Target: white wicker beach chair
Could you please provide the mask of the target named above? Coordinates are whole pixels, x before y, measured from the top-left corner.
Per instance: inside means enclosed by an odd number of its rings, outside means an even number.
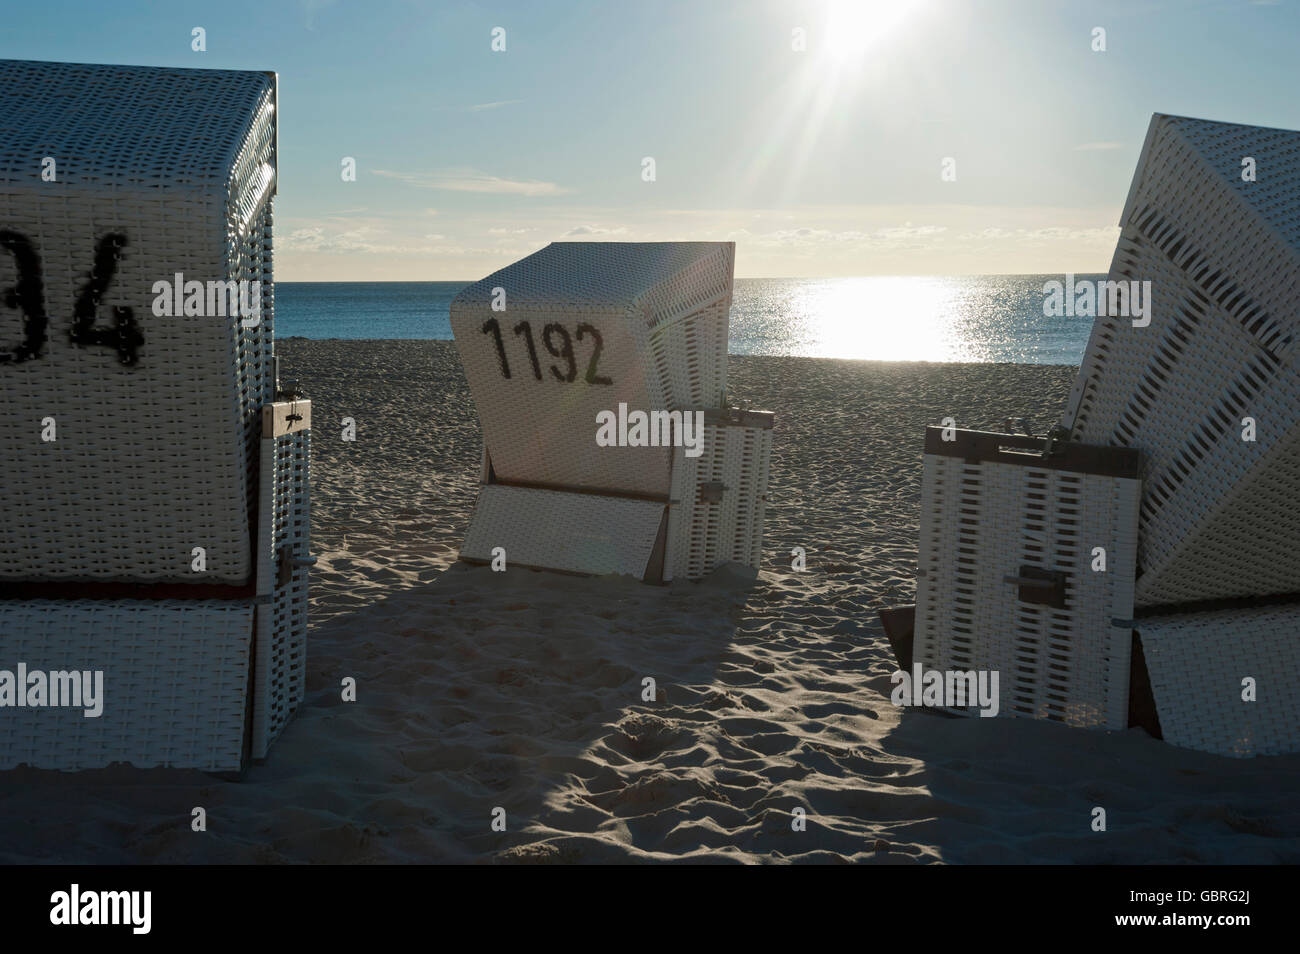
[[[1152,614],[1136,621],[1162,737],[1174,745],[1235,757],[1300,752],[1300,639],[1300,603]]]
[[[1127,727],[1131,628],[1112,622],[1131,618],[1139,492],[1136,451],[1057,442],[1046,455],[1043,440],[957,429],[944,441],[944,428],[926,429],[918,574],[912,663],[926,671],[997,671],[999,683],[999,714],[1047,719],[1079,726],[1122,728]],[[1097,549],[1104,549],[1104,570],[1097,570]]]
[[[1151,281],[1150,325],[1115,315],[1097,317],[1064,422],[1075,440],[1140,448],[1145,462],[1136,601],[1141,606],[1300,591],[1300,507],[1300,371],[1297,367],[1300,325],[1300,133],[1156,114],[1151,123],[1121,221],[1122,233],[1110,269],[1111,282]],[[1256,440],[1242,440],[1247,417],[1255,421]]]
[[[1072,442],[1089,442],[1087,474],[1060,475],[1038,463],[1013,463],[986,436],[960,437],[945,450],[932,427],[927,436],[918,599],[909,635],[905,609],[883,614],[897,653],[935,670],[999,668],[1012,712],[1107,728],[1141,725],[1175,744],[1230,756],[1300,751],[1300,658],[1297,654],[1300,516],[1300,387],[1296,335],[1300,321],[1300,133],[1156,115],[1152,121],[1121,222],[1123,228],[1087,350],[1062,426]],[[1051,610],[1023,606],[1026,584],[1057,570],[1063,604]],[[1141,314],[1109,307],[1133,301],[1130,283],[1151,282]],[[1109,562],[1105,575],[1088,574],[1088,547],[1104,545]],[[1021,587],[1018,604],[998,590],[998,576]],[[1231,599],[1269,597],[1265,606]],[[1256,440],[1244,440],[1248,417]],[[1111,291],[1122,281],[1128,296]]]
[[[0,308],[8,340],[0,340],[0,480],[6,515],[0,526],[0,671],[21,663],[33,668],[104,671],[107,702],[98,720],[64,710],[9,710],[0,715],[0,764],[82,769],[116,761],[233,771],[249,756],[261,757],[301,698],[306,632],[309,402],[278,399],[273,352],[272,216],[276,158],[276,78],[270,73],[0,61]],[[230,284],[245,282],[244,310],[231,310]]]
[[[732,295],[733,243],[554,243],[463,290],[451,305],[451,325],[478,410],[484,438],[483,489],[461,555],[465,560],[489,562],[500,547],[510,565],[593,573],[623,573],[654,581],[699,577],[725,561],[758,565],[773,416],[725,409],[727,319]],[[688,457],[681,446],[598,446],[596,415],[622,407],[635,411],[708,412],[702,456]]]

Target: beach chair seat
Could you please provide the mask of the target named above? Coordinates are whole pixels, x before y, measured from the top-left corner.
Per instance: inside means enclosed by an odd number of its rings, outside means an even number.
[[[278,392],[273,345],[272,201],[276,182],[276,77],[271,73],[48,63],[0,60],[0,110],[7,132],[0,144],[0,268],[0,477],[7,507],[0,528],[0,671],[20,663],[38,670],[103,669],[107,702],[101,718],[71,723],[69,712],[34,708],[0,722],[0,766],[91,767],[113,761],[231,770],[264,753],[300,699],[306,629],[309,403]]]
[[[79,681],[82,673],[100,673],[102,714],[87,715],[89,685],[74,686],[75,694],[58,703],[52,696],[40,706],[7,704],[0,733],[0,770],[21,766],[59,770],[97,769],[122,761],[143,769],[160,766],[194,768],[217,772],[238,770],[243,762],[255,607],[251,598],[234,599],[0,600],[0,641],[6,652],[0,668],[27,682],[25,672],[66,672]],[[171,651],[180,633],[187,641],[185,654]]]
[[[1149,320],[1123,314],[1098,315],[1063,422],[1075,441],[1141,448],[1145,464],[1136,602],[1143,607],[1300,591],[1300,509],[1293,504],[1300,492],[1300,311],[1295,304],[1300,272],[1300,133],[1156,114],[1152,119],[1121,221],[1122,230],[1107,280],[1118,283],[1150,282]]]
[[[1300,602],[1254,606],[1239,606],[1146,615],[1135,623],[1150,681],[1150,687],[1162,737],[1171,744],[1230,757],[1285,754],[1300,751],[1300,640]]]
[[[586,573],[624,573],[656,582],[701,576],[729,560],[758,566],[771,442],[772,414],[725,408],[727,322],[732,292],[733,243],[553,243],[461,291],[451,305],[451,325],[479,415],[484,441],[483,488],[460,556],[474,562],[491,562],[493,553],[503,549],[508,564]],[[629,412],[703,416],[703,441],[690,453],[655,426],[649,442],[597,443],[600,416]]]
[[[924,453],[917,600],[911,640],[911,665],[927,672],[998,672],[1000,715],[1042,718],[1077,726],[1124,728],[1127,723],[1131,629],[1114,621],[1131,619],[1136,548],[1139,456],[1134,450],[1056,442],[1046,454],[1044,440],[1020,436],[928,426]],[[970,706],[943,706],[950,711],[974,714]]]
[[[89,719],[79,707],[19,707],[11,700],[0,721],[0,770],[21,766],[70,770],[103,767],[114,762],[238,773],[250,758],[262,759],[304,698],[310,534],[309,448],[310,401],[289,399],[264,408],[254,574],[243,584],[228,586],[134,584],[80,585],[40,583],[9,584],[0,600],[0,670],[14,671],[19,664],[40,672],[102,672],[104,692],[103,714]]]
[[[491,564],[498,546],[512,565],[594,575],[627,574],[647,582],[668,582],[675,578],[698,579],[728,561],[759,567],[773,417],[771,413],[730,409],[706,413],[704,453],[695,459],[678,449],[672,459],[672,491],[666,500],[497,484],[487,460],[482,488],[460,556],[468,562]]]

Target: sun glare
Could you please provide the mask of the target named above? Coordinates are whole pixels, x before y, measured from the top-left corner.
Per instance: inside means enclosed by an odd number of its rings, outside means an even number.
[[[793,332],[803,337],[803,354],[896,361],[928,361],[981,360],[963,334],[958,318],[957,285],[949,280],[931,277],[881,277],[826,279],[800,287],[799,295],[787,304]]]
[[[841,63],[859,58],[868,52],[872,46],[888,37],[917,5],[916,0],[830,0],[825,21],[826,47],[833,58]]]

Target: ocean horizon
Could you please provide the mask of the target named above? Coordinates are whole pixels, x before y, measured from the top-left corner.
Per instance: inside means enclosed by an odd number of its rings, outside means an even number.
[[[730,319],[729,353],[741,355],[795,356],[865,360],[1080,365],[1092,325],[1090,318],[1044,316],[1044,282],[1065,280],[1064,273],[1021,275],[736,279]],[[276,333],[279,338],[452,340],[449,312],[451,301],[470,281],[423,282],[276,282]],[[1076,273],[1076,280],[1101,280],[1104,274]]]

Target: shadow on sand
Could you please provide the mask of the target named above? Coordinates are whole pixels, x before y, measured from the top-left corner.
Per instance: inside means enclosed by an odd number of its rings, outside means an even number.
[[[600,813],[595,804],[625,784],[611,765],[643,760],[673,743],[670,727],[642,700],[649,678],[661,703],[706,695],[741,616],[753,575],[727,568],[703,582],[651,587],[626,578],[590,579],[525,570],[493,571],[455,563],[430,582],[393,593],[381,601],[337,613],[310,633],[307,699],[264,763],[251,767],[242,783],[224,782],[197,772],[113,767],[74,775],[25,769],[0,774],[0,811],[8,822],[2,861],[135,862],[235,862],[486,861],[522,841],[520,833],[543,814]],[[67,813],[62,848],[48,844],[50,813]],[[190,832],[193,806],[207,810],[208,832]],[[567,805],[561,792],[576,782],[591,797]],[[22,814],[39,811],[33,837],[23,836]],[[342,701],[343,679],[356,679],[356,702]],[[495,809],[504,809],[506,832],[492,830]]]

